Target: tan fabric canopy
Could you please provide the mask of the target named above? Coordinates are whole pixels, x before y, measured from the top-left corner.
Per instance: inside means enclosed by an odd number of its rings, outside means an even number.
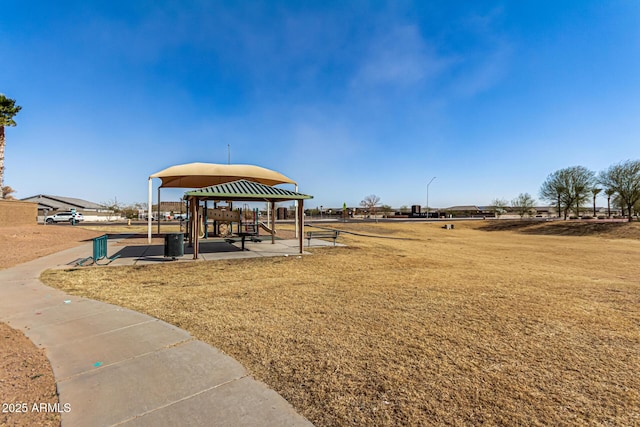
[[[162,181],[161,187],[189,188],[200,188],[227,183],[241,179],[249,180],[271,186],[285,183],[296,184],[296,182],[285,176],[275,171],[258,166],[252,165],[232,164],[190,163],[186,164],[173,166],[154,174],[150,175],[149,179],[156,178],[160,178]]]

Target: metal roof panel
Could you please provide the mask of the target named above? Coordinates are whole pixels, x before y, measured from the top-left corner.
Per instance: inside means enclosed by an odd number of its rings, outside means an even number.
[[[244,201],[253,200],[278,200],[282,201],[291,200],[312,199],[312,196],[284,189],[246,180],[238,180],[231,182],[212,186],[186,192],[184,196],[191,197],[203,197],[213,199],[232,199]]]

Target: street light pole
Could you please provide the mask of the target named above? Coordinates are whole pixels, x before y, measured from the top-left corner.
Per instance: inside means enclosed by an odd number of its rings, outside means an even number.
[[[429,187],[432,182],[437,178],[435,176],[428,182],[427,187],[427,220],[429,217]]]

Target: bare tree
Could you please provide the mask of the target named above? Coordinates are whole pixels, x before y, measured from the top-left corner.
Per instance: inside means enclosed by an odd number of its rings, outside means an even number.
[[[582,166],[574,166],[559,170],[549,175],[541,187],[539,194],[542,199],[557,203],[558,211],[564,213],[564,219],[567,219],[569,210],[575,208],[575,214],[579,216],[580,207],[590,198],[591,190],[594,186],[595,180],[595,173]]]
[[[520,216],[522,218],[526,215],[530,216],[534,215],[536,211],[534,207],[535,205],[535,201],[529,193],[520,193],[518,197],[512,200],[511,204],[513,208]]]
[[[11,186],[3,186],[1,190],[2,195],[3,193],[3,198],[7,199],[8,200],[15,200],[15,199],[12,194],[16,192]]]
[[[123,216],[128,219],[138,219],[139,213],[140,211],[145,209],[145,203],[135,203],[127,205],[119,207],[119,213]],[[116,200],[115,204],[119,206],[120,205]],[[107,219],[110,220],[110,216],[108,216]]]
[[[567,179],[565,170],[559,170],[549,175],[541,187],[539,194],[541,198],[553,202],[557,202],[558,217],[560,217],[563,211],[563,202],[566,191],[565,187]],[[567,212],[568,208],[564,208],[564,219],[567,219]]]
[[[111,221],[114,214],[116,214],[116,215],[120,213],[122,209],[122,203],[118,202],[116,197],[114,197],[114,199],[106,201],[101,204],[105,209],[107,214],[106,217],[107,217],[107,221]]]
[[[601,184],[608,189],[613,191],[619,199],[623,207],[627,209],[628,213],[628,220],[632,221],[632,208],[640,199],[640,161],[627,160],[618,164],[610,166],[607,170],[601,172],[598,179]]]
[[[497,218],[500,218],[501,215],[507,212],[506,208],[510,206],[508,201],[504,199],[497,198],[493,200],[492,199],[491,205],[492,203],[492,209]]]
[[[377,221],[376,213],[376,209],[380,202],[380,198],[373,194],[372,195],[366,196],[360,203],[361,206],[366,209],[369,213],[373,214]]]

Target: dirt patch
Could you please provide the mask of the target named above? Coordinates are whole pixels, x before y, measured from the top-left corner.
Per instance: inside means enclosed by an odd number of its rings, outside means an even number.
[[[6,268],[70,248],[87,241],[104,233],[66,225],[35,225],[29,226],[0,227],[0,269]]]
[[[0,398],[2,406],[0,410],[0,426],[59,426],[61,421],[57,409],[58,399],[53,374],[48,360],[43,350],[38,348],[21,332],[12,328],[0,322]]]

